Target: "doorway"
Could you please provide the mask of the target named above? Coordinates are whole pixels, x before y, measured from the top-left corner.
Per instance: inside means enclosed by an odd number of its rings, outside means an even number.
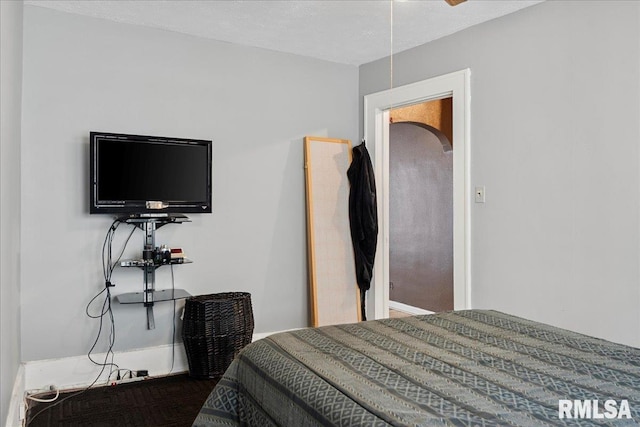
[[[364,138],[374,146],[371,155],[378,185],[378,202],[379,234],[377,252],[371,289],[367,299],[367,311],[369,319],[389,318],[389,193],[389,127],[390,111],[397,108],[449,97],[452,97],[452,140],[456,142],[452,152],[453,195],[453,308],[457,310],[471,308],[469,267],[470,259],[470,216],[469,212],[470,198],[469,168],[470,106],[470,69],[460,71],[364,96]]]
[[[417,104],[390,110],[389,144],[389,309],[410,314],[422,314],[453,310],[453,167],[452,136],[452,97]]]

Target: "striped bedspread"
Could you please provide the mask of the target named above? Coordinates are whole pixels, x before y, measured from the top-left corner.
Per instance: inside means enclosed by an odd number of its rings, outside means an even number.
[[[232,426],[237,425],[270,426],[453,426],[640,425],[640,349],[620,345],[493,311],[469,310],[300,330],[274,335],[248,345],[234,361],[213,391],[194,422],[194,426]]]

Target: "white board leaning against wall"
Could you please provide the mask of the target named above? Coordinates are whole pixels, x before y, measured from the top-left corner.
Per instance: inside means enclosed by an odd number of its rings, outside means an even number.
[[[305,137],[305,160],[307,219],[308,261],[312,326],[320,326],[358,322],[360,318],[359,291],[356,280],[355,265],[350,231],[349,214],[349,184],[347,172],[351,162],[351,144],[349,140],[314,137]]]

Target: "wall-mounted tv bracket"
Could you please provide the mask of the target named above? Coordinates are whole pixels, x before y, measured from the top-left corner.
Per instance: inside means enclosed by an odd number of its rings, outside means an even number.
[[[165,264],[190,263],[190,260],[184,260],[164,262],[156,260],[154,255],[155,245],[155,230],[167,224],[179,223],[191,221],[185,216],[181,215],[161,216],[140,216],[120,218],[120,221],[133,224],[143,230],[145,234],[142,259],[121,261],[121,267],[138,267],[143,270],[144,278],[144,287],[143,292],[121,294],[115,297],[122,304],[137,304],[142,303],[147,309],[147,329],[155,329],[155,323],[153,311],[153,307],[156,302],[175,300],[190,297],[189,293],[182,289],[168,289],[159,291],[155,289],[155,270]]]

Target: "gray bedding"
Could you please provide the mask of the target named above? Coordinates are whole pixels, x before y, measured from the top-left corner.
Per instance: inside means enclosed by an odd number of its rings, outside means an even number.
[[[575,333],[493,311],[469,310],[308,329],[278,334],[250,344],[239,354],[210,395],[195,421],[194,426],[386,426],[455,426],[640,425],[640,350]],[[578,408],[565,406],[579,399]],[[559,403],[564,407],[560,418]]]

